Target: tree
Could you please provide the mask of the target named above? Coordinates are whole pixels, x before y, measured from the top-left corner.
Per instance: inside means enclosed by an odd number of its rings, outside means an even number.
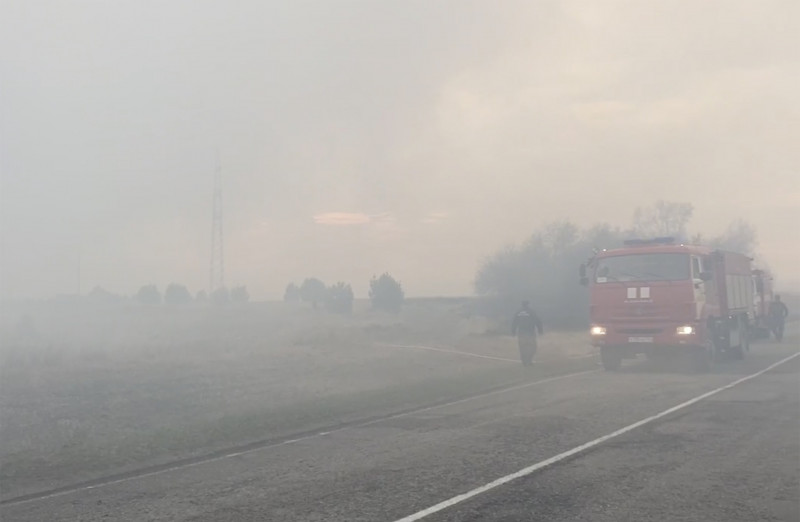
[[[303,302],[310,303],[316,309],[319,303],[324,302],[327,291],[325,284],[320,280],[314,277],[305,279],[300,288],[300,295]]]
[[[618,227],[613,227],[606,223],[600,223],[588,229],[581,231],[579,241],[584,244],[598,250],[621,247],[624,243],[624,237],[632,235]]]
[[[289,283],[286,288],[284,293],[283,300],[286,303],[296,303],[300,301],[301,297],[300,288],[294,283]]]
[[[740,219],[731,223],[723,234],[709,241],[709,245],[715,248],[751,255],[754,254],[755,247],[757,243],[757,235],[755,227],[744,220]]]
[[[660,200],[650,207],[639,207],[635,210],[633,218],[633,231],[640,237],[644,238],[674,236],[680,238],[687,238],[687,226],[692,217],[694,209],[692,203],[671,202]]]
[[[220,306],[227,305],[230,301],[230,294],[229,290],[225,287],[220,287],[212,292],[210,298],[213,305]]]
[[[184,305],[188,304],[193,300],[190,293],[186,286],[172,282],[165,291],[164,296],[164,302],[169,305]]]
[[[514,245],[509,245],[487,258],[480,267],[475,279],[475,291],[480,295],[511,296],[530,293],[528,272],[525,268],[527,254],[534,246],[530,244],[526,247],[521,248]]]
[[[476,293],[484,297],[478,304],[486,314],[497,316],[508,315],[524,299],[532,302],[545,323],[563,327],[585,326],[588,321],[588,304],[585,289],[578,285],[578,267],[593,255],[593,251],[620,247],[631,232],[603,224],[582,230],[567,221],[546,224],[533,233],[527,241],[519,245],[510,245],[489,256],[480,266],[474,281]],[[646,225],[656,227],[647,232],[646,236],[658,236],[669,230],[686,230],[691,211],[691,205],[659,202],[654,208],[648,210],[638,209],[634,220],[640,231]],[[751,254],[755,243],[755,230],[747,223],[739,221],[732,224],[724,234],[705,243],[699,233],[693,237],[698,243]]]
[[[531,300],[546,323],[565,327],[582,326],[588,319],[588,308],[585,291],[578,283],[578,267],[590,257],[594,250],[617,247],[622,244],[624,232],[603,223],[586,230],[581,230],[570,222],[547,223],[538,230],[522,245],[509,245],[487,258],[478,270],[475,280],[476,293],[484,297],[482,305],[490,315],[509,315],[519,305],[521,300]]]
[[[404,299],[404,292],[400,283],[387,273],[385,273],[377,278],[373,276],[370,283],[369,297],[372,303],[373,308],[389,312],[397,313],[401,310]]]
[[[351,286],[342,282],[338,282],[327,289],[325,304],[326,310],[333,313],[347,314],[352,313],[354,299],[354,295]]]
[[[235,287],[231,290],[230,297],[231,301],[238,303],[245,303],[249,301],[250,296],[245,286],[238,286],[240,287]]]
[[[718,236],[709,238],[700,233],[694,234],[689,243],[696,245],[705,245],[714,248],[736,252],[751,255],[755,255],[755,248],[757,244],[757,233],[755,227],[746,221],[740,219],[733,222],[729,225],[724,233]]]
[[[204,290],[199,290],[201,291],[198,291],[195,297],[195,302],[200,303],[206,303],[210,300],[209,299],[208,293]]]
[[[576,225],[568,221],[561,221],[546,224],[540,233],[533,236],[530,240],[540,243],[545,250],[552,256],[556,256],[560,255],[577,242],[579,237],[579,230]]]
[[[161,303],[161,295],[156,286],[151,284],[152,285],[146,285],[141,287],[137,293],[136,297],[139,302],[146,305],[157,305]]]

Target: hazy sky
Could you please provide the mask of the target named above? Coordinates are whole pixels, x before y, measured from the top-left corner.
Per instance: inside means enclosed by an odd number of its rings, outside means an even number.
[[[369,276],[389,270],[413,295],[470,294],[475,269],[483,257],[508,242],[522,240],[545,221],[569,218],[584,226],[601,220],[626,226],[635,207],[663,199],[695,203],[693,230],[714,234],[740,216],[758,227],[760,253],[785,285],[800,285],[800,1],[643,1],[422,0],[372,1],[83,1],[3,0],[0,21],[0,163],[2,171],[2,295],[41,297],[77,291],[79,258],[84,293],[96,285],[129,294],[145,283],[183,282],[194,291],[208,286],[212,177],[218,148],[224,177],[226,276],[229,285],[246,284],[255,298],[280,297],[287,282],[310,276],[350,282],[364,296]]]

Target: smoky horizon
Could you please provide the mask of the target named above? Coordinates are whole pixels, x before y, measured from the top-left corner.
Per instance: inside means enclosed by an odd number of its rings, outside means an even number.
[[[789,228],[800,220],[797,88],[800,83],[796,2],[677,2],[663,5],[583,2],[443,2],[313,2],[285,4],[244,1],[233,6],[212,2],[6,2],[0,29],[0,160],[1,180],[0,295],[4,299],[45,299],[100,289],[128,297],[151,283],[163,291],[172,283],[185,285],[193,295],[215,285],[209,272],[214,246],[224,245],[224,284],[230,288],[245,286],[254,300],[280,300],[290,282],[299,285],[307,278],[350,284],[357,297],[367,297],[371,278],[387,272],[401,281],[409,296],[467,296],[478,292],[480,267],[510,244],[522,249],[532,236],[554,224],[569,222],[583,235],[601,223],[624,232],[643,222],[638,214],[663,201],[692,206],[685,237],[719,238],[743,222],[754,234],[752,255],[787,289],[800,290],[800,249]],[[219,234],[212,234],[214,177],[219,170],[222,195]]]

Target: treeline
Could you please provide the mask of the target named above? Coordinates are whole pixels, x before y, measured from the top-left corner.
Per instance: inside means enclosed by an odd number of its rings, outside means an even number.
[[[693,212],[692,204],[660,201],[651,206],[636,209],[629,228],[615,227],[608,224],[598,224],[588,228],[581,228],[569,221],[552,222],[544,225],[521,244],[510,245],[491,255],[481,265],[474,280],[475,292],[483,298],[472,305],[471,313],[500,317],[511,314],[522,300],[530,300],[546,323],[559,328],[578,328],[588,325],[588,307],[586,290],[578,284],[578,267],[590,257],[594,250],[615,248],[623,245],[626,239],[672,236],[681,241],[752,254],[756,244],[755,228],[743,221],[734,221],[722,235],[704,238],[701,234],[690,234],[688,229]]]
[[[209,295],[204,289],[193,295],[184,284],[172,283],[166,287],[163,294],[155,284],[144,285],[132,296],[119,295],[97,286],[84,297],[77,297],[86,302],[105,305],[128,303],[136,303],[146,306],[186,306],[192,304],[207,304],[221,306],[229,304],[241,304],[249,302],[250,294],[245,286],[239,286],[229,289],[224,287],[216,290]],[[301,285],[291,283],[286,287],[283,298],[285,303],[305,303],[316,309],[339,314],[352,314],[355,296],[350,284],[343,282],[327,285],[319,278],[311,277],[305,279]],[[389,274],[385,273],[380,276],[373,276],[369,283],[369,298],[373,309],[393,313],[400,313],[405,299],[405,294],[401,283]]]
[[[131,301],[148,306],[168,305],[173,306],[183,306],[195,303],[203,304],[224,305],[231,303],[247,303],[251,298],[245,286],[239,286],[229,289],[225,287],[217,289],[209,295],[205,290],[198,291],[194,296],[185,285],[176,283],[169,284],[162,294],[157,285],[152,284],[141,286],[137,293],[130,297],[112,293],[100,287],[96,287],[86,295],[87,301],[104,304],[111,304]]]
[[[354,295],[351,285],[343,282],[339,282],[329,286],[316,277],[305,278],[301,286],[291,282],[286,288],[283,300],[287,303],[307,303],[314,309],[324,308],[327,312],[342,314],[348,314],[353,312]],[[373,309],[394,313],[401,311],[405,296],[404,291],[400,282],[387,273],[377,277],[373,276],[369,284],[369,297]]]

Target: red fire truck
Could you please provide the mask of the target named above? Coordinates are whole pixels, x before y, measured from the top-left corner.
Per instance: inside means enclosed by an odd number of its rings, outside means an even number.
[[[751,258],[742,254],[677,243],[671,238],[657,238],[652,240],[630,240],[621,248],[599,252],[581,267],[581,283],[590,287],[591,340],[600,350],[602,364],[606,370],[618,370],[622,360],[644,352],[648,357],[679,352],[690,354],[698,370],[707,371],[713,362],[724,355],[741,359],[749,349],[749,327],[754,316],[754,286],[752,276]]]

